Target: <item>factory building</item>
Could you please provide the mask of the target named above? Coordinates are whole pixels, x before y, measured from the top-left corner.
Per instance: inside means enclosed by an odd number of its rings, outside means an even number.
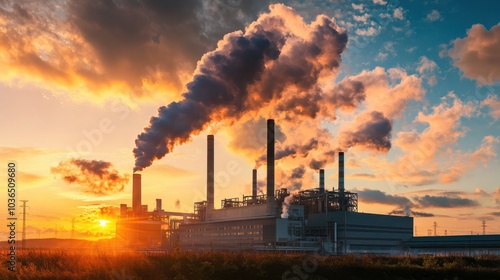
[[[358,213],[358,194],[346,190],[344,178],[344,152],[338,152],[338,188],[325,189],[325,174],[323,169],[319,170],[319,187],[291,193],[287,188],[275,189],[275,151],[274,120],[267,120],[267,178],[266,193],[257,195],[257,169],[252,169],[252,191],[250,195],[239,198],[224,198],[217,208],[214,199],[214,135],[207,136],[207,162],[206,201],[194,202],[194,213],[169,212],[162,209],[161,200],[157,199],[154,211],[148,211],[147,206],[141,204],[141,174],[133,174],[133,189],[132,208],[123,203],[120,208],[120,219],[117,223],[117,239],[127,246],[139,248],[162,247],[167,250],[174,248],[195,251],[259,251],[318,252],[328,254],[365,253],[400,254],[412,252],[432,252],[450,248],[456,246],[469,249],[500,248],[500,237],[439,237],[428,240],[424,237],[413,237],[413,217],[362,213]]]
[[[267,120],[267,192],[263,195],[257,195],[257,170],[252,170],[252,194],[241,198],[222,199],[219,210],[214,207],[214,135],[207,136],[207,201],[195,202],[193,219],[171,223],[170,231],[170,243],[187,250],[220,250],[229,251],[252,250],[321,251],[325,253],[333,253],[359,251],[385,252],[402,250],[403,242],[413,236],[413,217],[405,217],[358,213],[358,194],[344,190],[344,153],[340,151],[338,156],[339,170],[338,190],[325,190],[324,169],[319,170],[319,187],[292,194],[286,189],[275,190],[274,161],[275,125],[273,120]]]

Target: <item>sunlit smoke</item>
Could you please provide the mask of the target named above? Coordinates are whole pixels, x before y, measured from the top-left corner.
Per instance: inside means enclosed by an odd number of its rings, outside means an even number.
[[[70,184],[74,184],[79,186],[81,191],[87,193],[95,195],[105,195],[118,192],[123,191],[125,185],[129,182],[130,176],[129,174],[120,175],[119,173],[110,162],[107,162],[98,160],[72,159],[62,161],[56,166],[51,168],[51,172],[61,177],[62,180]]]

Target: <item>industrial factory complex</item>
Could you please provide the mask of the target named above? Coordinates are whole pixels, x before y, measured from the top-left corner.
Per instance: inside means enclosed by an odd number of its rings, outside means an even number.
[[[161,198],[156,200],[156,209],[149,211],[147,205],[141,205],[141,174],[133,174],[133,184],[132,207],[120,204],[120,218],[117,222],[116,229],[117,239],[125,246],[136,248],[155,248],[206,251],[260,251],[319,252],[325,254],[366,253],[401,254],[410,252],[421,253],[458,252],[500,253],[500,235],[413,237],[413,217],[364,213],[358,212],[358,194],[346,190],[344,184],[344,152],[338,152],[338,188],[325,189],[325,175],[323,169],[319,170],[319,184],[317,188],[303,190],[293,194],[285,188],[275,189],[275,151],[274,120],[267,120],[267,194],[257,195],[257,169],[252,170],[252,193],[239,199],[235,198],[223,199],[217,208],[214,201],[214,135],[207,135],[207,168],[206,201],[195,202],[193,213],[163,211]]]

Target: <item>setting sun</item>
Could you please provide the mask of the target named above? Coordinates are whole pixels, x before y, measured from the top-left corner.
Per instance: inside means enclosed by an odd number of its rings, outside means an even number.
[[[108,222],[107,220],[99,220],[99,223],[101,227],[106,227],[106,226]]]

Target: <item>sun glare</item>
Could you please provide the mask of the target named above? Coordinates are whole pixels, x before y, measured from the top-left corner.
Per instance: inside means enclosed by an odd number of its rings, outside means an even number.
[[[107,225],[108,221],[106,220],[99,220],[99,223],[101,227],[105,227]]]

